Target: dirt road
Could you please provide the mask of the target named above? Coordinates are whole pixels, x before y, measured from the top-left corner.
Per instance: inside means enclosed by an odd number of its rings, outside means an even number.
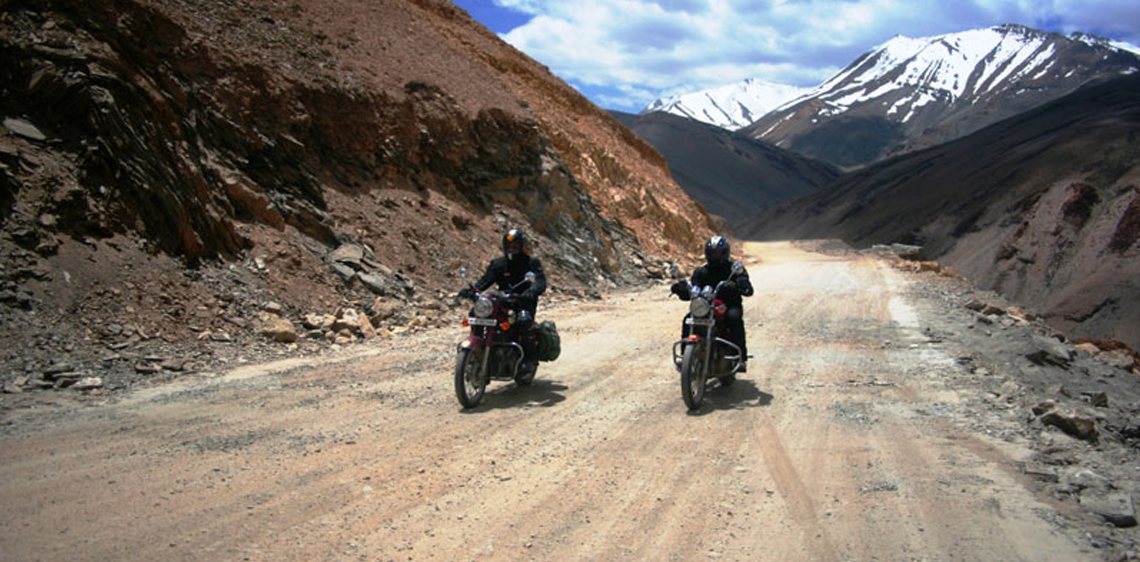
[[[557,560],[1073,561],[1097,559],[1075,530],[1056,523],[1062,506],[1036,493],[1015,466],[1027,451],[974,432],[959,408],[964,392],[950,381],[956,362],[923,334],[925,307],[904,297],[909,279],[875,259],[806,253],[786,244],[749,244],[745,258],[758,293],[745,303],[753,362],[735,387],[711,389],[699,414],[687,415],[669,353],[686,308],[661,285],[591,303],[548,310],[563,334],[563,355],[557,362],[543,365],[532,388],[496,382],[478,410],[461,412],[452,390],[453,344],[464,332],[458,327],[397,338],[310,360],[295,360],[194,377],[85,408],[40,407],[9,412],[0,442],[0,558],[6,561],[263,560]]]

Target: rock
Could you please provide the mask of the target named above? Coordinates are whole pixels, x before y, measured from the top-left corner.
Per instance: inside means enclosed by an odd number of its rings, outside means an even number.
[[[3,126],[14,134],[35,141],[43,141],[48,138],[33,124],[25,120],[16,118],[5,118],[3,121]]]
[[[185,370],[187,361],[184,359],[172,358],[161,362],[160,366],[166,370],[178,372]]]
[[[357,271],[348,266],[338,262],[335,262],[330,265],[331,269],[340,277],[345,281],[350,281],[355,278]]]
[[[50,380],[56,375],[74,371],[75,367],[69,363],[65,362],[57,363],[51,365],[43,371],[44,378]]]
[[[284,310],[282,305],[274,301],[270,301],[262,304],[262,309],[266,312],[279,316],[283,314]]]
[[[324,330],[331,329],[336,320],[336,319],[333,315],[325,314],[310,313],[305,316],[302,323],[304,327],[310,330]]]
[[[1105,477],[1087,468],[1075,467],[1065,470],[1060,479],[1063,488],[1072,493],[1079,493],[1088,490],[1106,493],[1111,489],[1112,483]]]
[[[1066,345],[1055,339],[1034,334],[1032,338],[1032,342],[1036,350],[1026,355],[1029,360],[1039,365],[1043,365],[1050,364],[1062,367],[1066,367],[1072,362],[1072,352]]]
[[[12,382],[8,382],[3,385],[2,392],[6,394],[19,394],[23,392],[22,387]]]
[[[93,376],[88,376],[80,379],[74,384],[70,388],[81,391],[98,389],[103,387],[104,385],[102,378]]]
[[[372,324],[366,315],[360,314],[358,321],[358,330],[362,338],[366,340],[375,337],[376,333]]]
[[[1133,527],[1137,525],[1134,506],[1131,495],[1127,493],[1105,493],[1095,490],[1089,490],[1081,494],[1079,502],[1082,506],[1103,518],[1114,526],[1122,528]]]
[[[1076,350],[1082,351],[1089,354],[1094,356],[1098,354],[1100,350],[1096,345],[1089,342],[1085,342],[1083,343],[1077,344],[1074,346]]]
[[[980,310],[981,314],[988,316],[1001,316],[1006,314],[1006,310],[999,306],[992,304],[988,303]]]
[[[1055,400],[1050,399],[1042,402],[1032,408],[1032,412],[1038,417],[1046,413],[1055,409],[1057,405]]]
[[[890,250],[896,255],[903,259],[916,261],[921,259],[923,248],[919,246],[900,244],[890,244]]]
[[[228,343],[233,342],[233,338],[229,334],[225,332],[209,332],[209,338],[213,341],[223,343]]]
[[[1103,408],[1108,407],[1109,403],[1107,393],[1103,392],[1098,392],[1094,393],[1081,393],[1087,397],[1090,404],[1095,407]]]
[[[1068,388],[1062,385],[1056,385],[1048,387],[1047,391],[1052,394],[1056,394],[1067,398],[1071,398],[1073,397],[1072,393],[1068,389]]]
[[[1122,350],[1113,350],[1111,351],[1102,351],[1096,355],[1101,360],[1110,365],[1117,368],[1128,370],[1133,368],[1134,360],[1130,354]]]
[[[141,374],[151,374],[159,372],[161,369],[159,366],[151,363],[139,363],[134,366],[135,371]]]
[[[265,337],[278,342],[293,342],[297,341],[298,337],[297,331],[291,322],[281,317],[268,314],[264,314],[260,321],[259,333]]]
[[[363,263],[364,257],[364,248],[355,244],[344,244],[329,254],[329,261],[331,262],[344,264],[349,266],[354,270],[360,270],[364,269]]]
[[[359,318],[360,314],[354,309],[350,308],[346,308],[338,311],[334,322],[331,327],[334,332],[341,332],[347,330],[352,332],[358,329],[359,323]]]
[[[1056,427],[1072,437],[1094,443],[1098,440],[1098,431],[1094,420],[1079,415],[1073,412],[1064,410],[1053,410],[1041,416],[1040,421],[1046,425]]]
[[[384,299],[377,297],[369,308],[370,319],[374,326],[379,326],[382,322],[391,318],[397,314],[401,308],[401,304],[396,301]]]
[[[1026,463],[1023,470],[1026,475],[1044,481],[1056,483],[1060,480],[1054,468],[1044,465],[1036,463]]]
[[[388,293],[388,284],[384,278],[377,274],[367,273],[359,273],[357,276],[361,283],[371,291],[376,294],[384,295]]]

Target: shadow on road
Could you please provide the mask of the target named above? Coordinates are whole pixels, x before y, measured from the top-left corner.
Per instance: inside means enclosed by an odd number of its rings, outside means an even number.
[[[745,379],[739,379],[731,386],[725,387],[716,382],[707,387],[700,410],[688,414],[698,416],[719,410],[738,410],[746,408],[769,406],[774,396],[760,390],[753,381]]]
[[[480,405],[474,408],[460,411],[463,413],[476,413],[496,409],[524,407],[551,407],[567,398],[560,392],[567,390],[567,386],[555,381],[545,380],[538,378],[530,386],[520,387],[513,383],[501,386],[487,391]]]

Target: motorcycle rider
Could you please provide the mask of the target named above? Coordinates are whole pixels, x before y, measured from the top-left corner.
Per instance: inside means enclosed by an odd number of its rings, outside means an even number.
[[[674,283],[671,287],[671,292],[686,301],[690,300],[690,285],[698,287],[710,286],[715,287],[722,281],[730,277],[735,263],[730,260],[730,243],[724,236],[712,236],[705,244],[704,249],[706,264],[695,269],[689,282],[681,280]],[[730,340],[741,349],[741,364],[738,372],[746,372],[747,347],[743,317],[742,296],[751,296],[754,292],[747,273],[742,268],[741,273],[723,286],[718,296],[725,304],[727,308],[725,322],[730,333]],[[684,323],[682,333],[682,339],[687,338],[690,330],[689,324]]]
[[[522,335],[521,342],[524,352],[524,359],[520,368],[527,372],[537,367],[537,337],[534,322],[538,299],[545,291],[546,287],[545,277],[540,260],[529,255],[528,238],[524,231],[517,229],[511,229],[502,236],[502,247],[504,256],[496,258],[491,261],[482,277],[473,286],[460,291],[459,296],[463,298],[473,298],[476,291],[482,292],[495,283],[500,290],[507,291],[524,280],[526,273],[532,272],[536,275],[533,283],[525,283],[511,294],[517,317],[515,328]]]

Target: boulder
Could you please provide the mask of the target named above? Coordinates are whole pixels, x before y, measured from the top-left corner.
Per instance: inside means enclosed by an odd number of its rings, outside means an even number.
[[[344,244],[339,247],[329,255],[330,262],[345,264],[355,270],[360,270],[364,269],[363,262],[365,256],[364,247],[354,244]]]
[[[389,293],[388,283],[381,275],[372,273],[362,273],[364,272],[356,274],[358,278],[364,286],[374,293],[381,295]]]
[[[334,322],[331,327],[334,332],[341,332],[346,330],[353,332],[359,327],[359,312],[351,308],[345,308],[338,311]]]
[[[1124,528],[1137,526],[1137,521],[1133,502],[1130,494],[1121,492],[1108,493],[1098,490],[1087,490],[1082,492],[1079,501],[1082,506],[1103,518],[1114,526]]]
[[[1080,343],[1074,346],[1076,350],[1082,351],[1089,354],[1094,356],[1098,354],[1100,350],[1095,344],[1088,342],[1083,342],[1085,343]]]
[[[356,271],[351,267],[339,262],[335,262],[330,265],[331,269],[340,277],[345,281],[350,281],[356,277]]]
[[[298,338],[298,333],[292,323],[286,319],[274,315],[266,314],[261,317],[259,324],[259,333],[265,337],[280,342],[295,342]]]
[[[310,330],[324,330],[331,329],[336,320],[336,319],[333,315],[325,314],[310,313],[304,316],[303,323],[304,327]]]
[[[5,118],[3,121],[3,127],[7,129],[14,134],[35,141],[44,141],[47,139],[46,135],[33,124],[25,120],[17,118]]]
[[[1053,338],[1038,335],[1034,334],[1032,338],[1032,343],[1035,350],[1027,354],[1026,357],[1035,364],[1042,365],[1050,364],[1062,367],[1066,367],[1072,362],[1072,351],[1063,343]]]
[[[1033,412],[1035,416],[1041,416],[1046,413],[1053,410],[1057,407],[1056,400],[1049,399],[1040,403],[1032,408],[1032,412]]]
[[[1094,420],[1081,416],[1074,412],[1066,410],[1053,410],[1042,415],[1040,419],[1043,424],[1056,427],[1072,437],[1094,443],[1098,440],[1098,431]]]
[[[1107,493],[1113,486],[1111,481],[1107,478],[1089,469],[1077,466],[1065,469],[1059,480],[1063,489],[1071,493],[1081,493],[1088,491]]]
[[[401,308],[401,303],[396,301],[383,299],[378,297],[373,302],[369,308],[370,319],[374,326],[378,326],[384,321],[393,317],[398,313]]]

